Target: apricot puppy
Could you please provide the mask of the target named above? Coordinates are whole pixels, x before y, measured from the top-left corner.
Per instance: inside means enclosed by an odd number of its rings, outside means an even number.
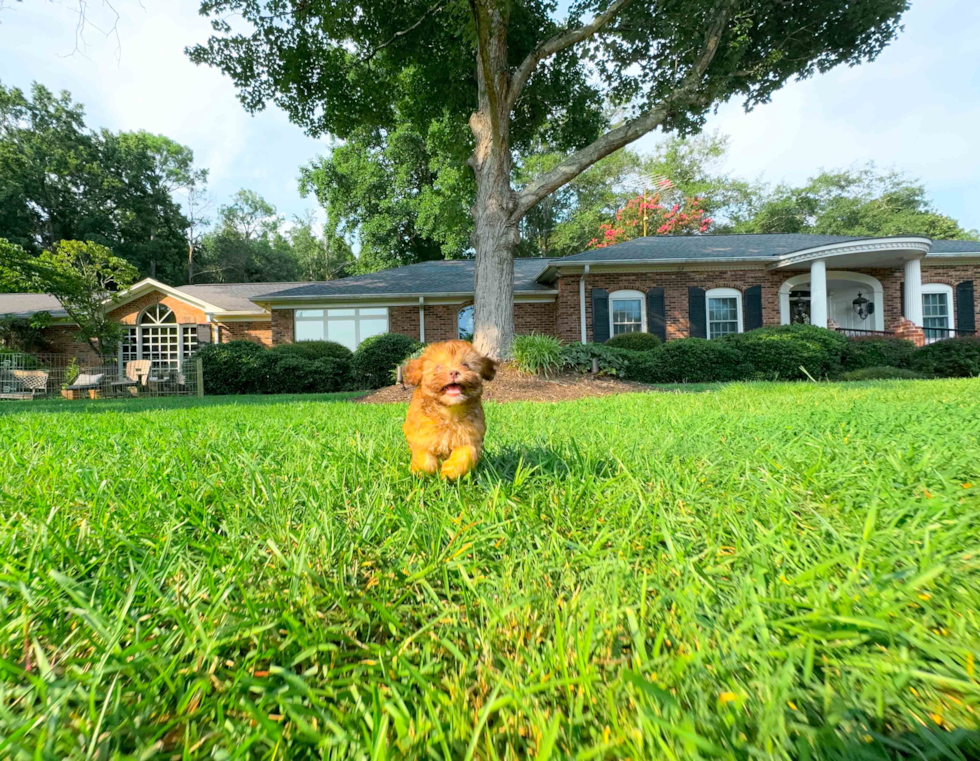
[[[403,376],[407,383],[416,386],[403,428],[411,453],[411,469],[413,473],[439,474],[443,478],[456,479],[471,471],[477,463],[482,453],[485,430],[485,419],[482,404],[483,381],[495,378],[497,362],[477,352],[470,342],[456,340],[429,345],[422,355],[405,366]]]

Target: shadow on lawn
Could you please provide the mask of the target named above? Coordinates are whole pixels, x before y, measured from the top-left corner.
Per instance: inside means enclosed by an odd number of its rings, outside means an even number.
[[[582,452],[573,442],[558,448],[540,445],[527,447],[511,446],[496,450],[489,450],[485,453],[478,472],[482,476],[490,476],[506,482],[522,481],[529,477],[542,475],[552,478],[561,478],[573,473],[579,478],[590,476],[597,478],[609,477],[617,467],[612,460]]]
[[[915,733],[905,733],[896,737],[887,737],[863,726],[862,731],[842,736],[830,727],[818,732],[815,744],[819,757],[836,761],[911,761],[915,759],[943,759],[967,761],[980,758],[980,732],[961,729],[945,731],[937,727],[929,729],[922,727]]]
[[[202,398],[194,396],[181,396],[67,401],[63,399],[48,399],[33,401],[0,401],[0,415],[24,413],[64,413],[87,414],[114,413],[137,413],[149,411],[233,406],[265,406],[307,402],[344,402],[368,392],[352,392],[329,394],[288,394],[278,395],[206,396]]]

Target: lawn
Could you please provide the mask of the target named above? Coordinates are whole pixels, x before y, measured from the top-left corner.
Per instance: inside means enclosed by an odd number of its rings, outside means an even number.
[[[0,758],[314,758],[843,758],[893,745],[966,744],[978,723],[980,619],[980,380],[852,384],[737,384],[690,394],[656,393],[548,404],[490,406],[487,457],[472,480],[456,485],[411,478],[400,428],[405,406],[353,404],[342,399],[267,397],[3,405],[0,412]]]

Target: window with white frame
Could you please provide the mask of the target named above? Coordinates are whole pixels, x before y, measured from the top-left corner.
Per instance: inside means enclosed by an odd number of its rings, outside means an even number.
[[[712,339],[731,334],[743,332],[742,310],[742,295],[739,290],[732,288],[717,288],[706,291],[707,337]]]
[[[159,303],[150,306],[139,315],[136,326],[125,328],[119,348],[119,368],[122,373],[127,362],[145,359],[151,361],[153,370],[179,370],[184,360],[195,352],[198,346],[197,324],[178,325],[176,317],[171,309],[165,305]]]
[[[646,332],[647,328],[646,305],[646,297],[641,291],[622,290],[614,292],[609,295],[609,301],[610,337],[624,333]]]
[[[923,325],[926,341],[931,342],[954,336],[955,322],[953,312],[953,290],[951,286],[944,284],[922,284],[922,305]]]
[[[342,344],[353,351],[367,338],[388,332],[388,309],[384,307],[363,307],[359,308],[313,309],[295,309],[295,327],[294,340],[299,341],[326,340]]]

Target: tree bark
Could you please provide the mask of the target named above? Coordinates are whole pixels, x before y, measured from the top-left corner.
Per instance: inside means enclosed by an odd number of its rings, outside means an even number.
[[[470,116],[470,127],[475,139],[475,150],[469,161],[475,175],[477,190],[476,202],[471,211],[474,219],[473,245],[475,250],[474,345],[485,355],[499,359],[506,356],[513,338],[513,253],[520,240],[518,221],[513,220],[517,197],[511,185],[511,158],[509,142],[510,111],[507,94],[508,82],[506,37],[508,20],[501,9],[483,4],[483,0],[474,0],[472,7],[478,30],[477,73],[479,96],[479,110]]]

